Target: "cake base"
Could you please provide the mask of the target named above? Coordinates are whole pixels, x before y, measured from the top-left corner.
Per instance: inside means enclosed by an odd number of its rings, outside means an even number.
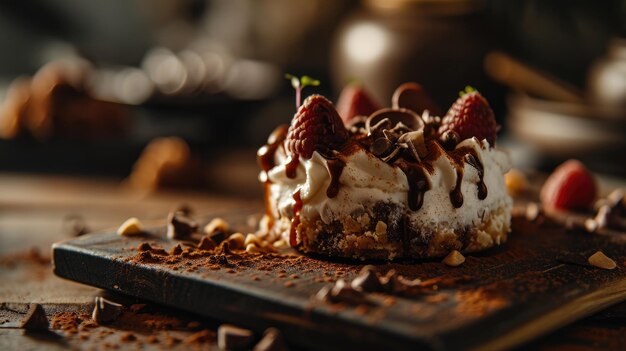
[[[469,253],[485,250],[506,242],[511,222],[510,208],[504,206],[485,213],[476,225],[459,228],[417,228],[407,225],[407,219],[395,205],[379,203],[375,207],[372,215],[365,213],[350,216],[327,224],[320,219],[308,221],[303,218],[296,229],[299,244],[297,248],[302,252],[320,254],[329,256],[359,259],[381,259],[385,260],[402,259],[419,259],[443,257],[453,250]],[[284,238],[289,238],[289,218],[283,218],[280,227],[288,229],[282,233]]]

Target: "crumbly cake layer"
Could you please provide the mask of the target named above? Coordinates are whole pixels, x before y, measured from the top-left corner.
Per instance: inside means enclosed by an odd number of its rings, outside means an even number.
[[[342,257],[358,259],[382,259],[387,260],[407,258],[417,259],[443,257],[453,250],[469,253],[484,250],[504,243],[510,230],[510,209],[505,205],[484,213],[483,218],[475,225],[457,228],[442,227],[434,228],[417,228],[406,225],[408,218],[400,214],[405,210],[394,204],[381,202],[376,204],[371,214],[366,212],[355,214],[342,219],[337,219],[327,224],[320,219],[309,221],[303,219],[295,230],[299,239],[298,249],[304,252],[320,254],[335,257]],[[287,228],[281,233],[284,238],[289,238],[289,219],[284,218],[277,227]]]

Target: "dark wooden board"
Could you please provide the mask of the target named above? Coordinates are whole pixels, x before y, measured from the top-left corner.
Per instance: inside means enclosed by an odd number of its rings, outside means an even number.
[[[337,278],[352,279],[365,263],[359,262],[332,261],[306,256],[273,256],[267,258],[268,265],[257,260],[236,268],[209,269],[201,266],[188,269],[163,264],[134,262],[130,258],[137,254],[136,247],[145,240],[168,249],[177,243],[164,238],[163,230],[157,230],[147,237],[121,237],[111,233],[92,234],[53,245],[54,272],[61,277],[134,296],[248,327],[260,331],[269,326],[275,326],[282,330],[290,342],[306,349],[431,349],[435,350],[478,349],[502,349],[515,346],[626,299],[626,240],[620,236],[593,235],[582,232],[568,232],[560,228],[515,220],[509,242],[501,247],[479,255],[470,256],[462,266],[453,268],[431,261],[391,263],[374,262],[376,269],[383,273],[393,268],[407,278],[434,279],[443,282],[451,278],[469,276],[471,280],[448,285],[444,284],[437,290],[412,296],[391,298],[382,294],[372,294],[375,305],[370,307],[330,304],[314,299],[314,294]],[[587,265],[586,258],[599,249],[617,262],[618,268],[611,270],[603,270]]]

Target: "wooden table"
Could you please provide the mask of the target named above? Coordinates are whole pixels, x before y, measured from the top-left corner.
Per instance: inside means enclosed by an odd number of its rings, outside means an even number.
[[[255,205],[261,206],[260,200],[252,200],[203,194],[174,192],[145,195],[138,194],[122,187],[116,181],[75,179],[63,177],[10,175],[0,175],[0,283],[0,327],[4,320],[16,319],[27,304],[35,302],[43,305],[52,326],[52,332],[45,335],[37,335],[13,328],[0,328],[0,349],[103,349],[131,348],[142,349],[217,349],[214,333],[219,322],[161,307],[135,305],[139,313],[127,316],[132,321],[106,326],[94,326],[89,323],[88,316],[95,296],[107,296],[114,299],[129,299],[97,289],[63,280],[54,276],[47,259],[51,243],[70,237],[64,218],[80,215],[91,230],[102,230],[115,227],[130,216],[135,216],[150,224],[162,223],[168,212],[184,204],[200,213],[217,214]],[[611,350],[626,349],[626,302],[538,340],[523,348],[545,350],[565,349],[590,350]],[[37,247],[43,259],[38,259],[28,252]],[[143,302],[124,300],[126,305]],[[76,322],[75,317],[84,319]]]

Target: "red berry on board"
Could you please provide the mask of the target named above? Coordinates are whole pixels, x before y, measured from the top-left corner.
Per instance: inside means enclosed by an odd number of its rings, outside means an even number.
[[[565,162],[556,168],[550,176],[546,180],[540,192],[540,198],[543,205],[549,207],[566,210],[584,210],[590,208],[593,204],[597,194],[597,185],[594,177],[585,167],[581,162],[572,159]]]
[[[294,117],[287,133],[285,143],[285,147],[288,152],[293,155],[298,155],[308,160],[316,150],[324,152],[331,150],[343,144],[348,137],[348,133],[340,117],[330,101],[324,97],[319,95],[312,95],[306,99]]]
[[[494,114],[487,101],[479,92],[470,89],[466,89],[467,92],[461,95],[451,107],[442,121],[439,131],[440,135],[449,130],[452,130],[459,134],[461,141],[472,137],[476,137],[480,140],[486,139],[491,146],[495,145],[497,125]]]
[[[368,116],[381,108],[379,106],[364,89],[360,84],[349,84],[342,90],[337,103],[337,111],[343,120],[344,124],[348,124],[351,119],[356,116]]]

